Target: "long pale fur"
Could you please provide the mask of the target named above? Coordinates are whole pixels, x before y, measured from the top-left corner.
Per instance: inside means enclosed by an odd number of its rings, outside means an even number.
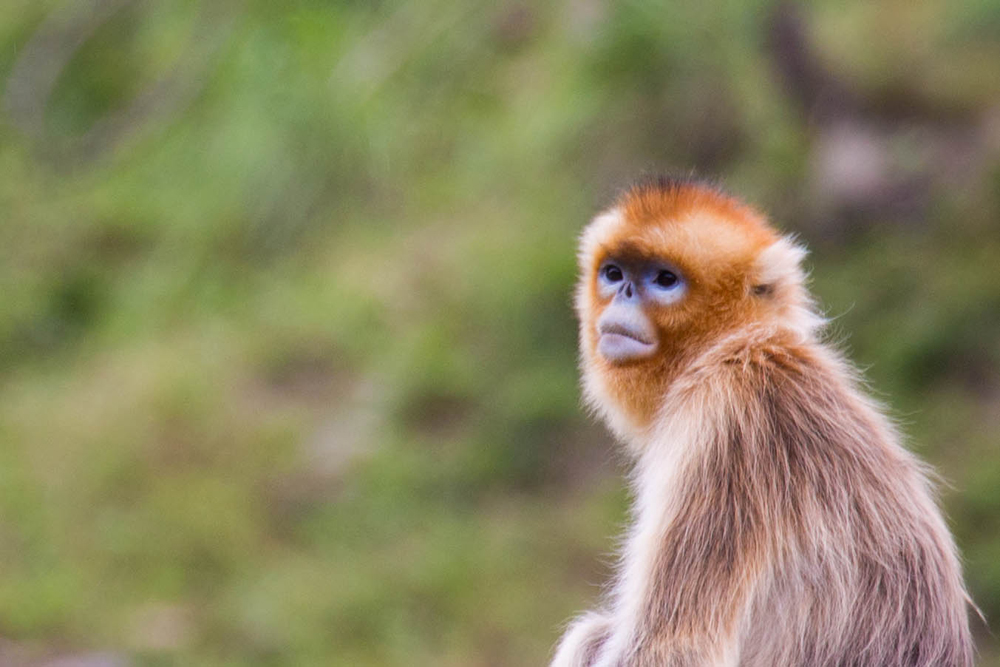
[[[967,617],[969,607],[955,547],[935,501],[924,467],[902,446],[894,428],[862,390],[853,368],[817,336],[822,324],[805,289],[800,263],[804,251],[771,230],[760,215],[705,185],[662,181],[634,189],[585,231],[581,245],[581,281],[578,294],[585,398],[626,444],[632,459],[633,521],[626,538],[618,572],[603,610],[587,613],[570,626],[556,650],[553,667],[728,666],[758,667],[967,666],[974,660]],[[708,292],[710,281],[694,264],[709,262],[708,271],[740,274],[707,301],[716,310],[663,319],[663,335],[690,335],[690,344],[668,347],[665,358],[624,370],[601,362],[594,348],[594,323],[603,306],[592,287],[595,268],[618,244],[638,238],[660,245],[665,259],[689,268]],[[743,251],[700,217],[731,224],[745,239]],[[683,238],[683,248],[668,241]]]

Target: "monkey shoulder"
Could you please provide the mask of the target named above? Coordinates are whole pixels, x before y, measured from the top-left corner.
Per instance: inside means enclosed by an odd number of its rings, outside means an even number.
[[[883,410],[865,394],[853,368],[836,350],[820,342],[780,330],[758,330],[721,342],[696,363],[681,391],[687,394],[686,404],[703,409],[708,405],[715,414],[715,440],[727,449],[753,454],[753,466],[768,458],[781,464],[775,473],[815,479],[814,489],[829,489],[828,479],[837,478],[855,488],[861,482],[884,488],[887,472],[900,478],[921,477],[921,465],[901,446],[899,437]]]
[[[698,387],[711,390],[719,385],[753,391],[768,383],[779,383],[790,388],[798,385],[830,388],[850,381],[851,370],[833,350],[818,342],[785,329],[763,328],[750,328],[726,337],[710,347],[693,362],[687,377],[687,388]]]

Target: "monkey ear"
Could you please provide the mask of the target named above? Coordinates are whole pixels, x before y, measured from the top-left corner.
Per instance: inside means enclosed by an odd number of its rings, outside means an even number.
[[[761,252],[756,261],[752,276],[751,291],[757,298],[766,299],[778,307],[783,324],[807,337],[824,325],[825,320],[817,313],[813,302],[805,287],[806,275],[801,265],[807,253],[806,249],[788,237],[781,237]]]
[[[796,244],[787,237],[781,237],[762,251],[757,258],[755,269],[752,276],[752,288],[755,294],[769,296],[805,285],[805,275],[800,264],[808,253],[805,248]]]

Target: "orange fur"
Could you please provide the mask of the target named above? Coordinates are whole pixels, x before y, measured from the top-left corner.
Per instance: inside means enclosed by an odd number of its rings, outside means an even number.
[[[817,665],[967,667],[971,662],[966,596],[956,552],[920,463],[902,447],[890,423],[860,389],[850,366],[816,336],[822,323],[806,290],[800,263],[804,251],[770,227],[763,215],[707,185],[661,179],[633,187],[583,232],[580,255],[581,279],[576,293],[584,389],[588,402],[628,446],[633,458],[634,517],[607,609],[585,615],[567,631],[552,664],[558,667],[608,667],[738,665],[754,667]],[[598,272],[605,262],[641,265],[637,260],[675,266],[685,279],[686,291],[678,301],[643,300],[641,307],[657,332],[654,354],[610,361],[598,352],[598,320],[613,298],[598,286]]]
[[[666,387],[684,363],[723,333],[745,321],[766,318],[768,309],[776,312],[793,307],[792,300],[805,298],[780,283],[785,276],[763,276],[764,269],[755,265],[762,253],[782,240],[761,214],[715,189],[700,183],[660,181],[635,185],[620,198],[613,210],[617,221],[602,225],[594,239],[585,234],[582,269],[587,277],[578,290],[577,305],[581,321],[592,322],[606,303],[597,293],[596,274],[598,266],[609,256],[669,257],[687,277],[692,291],[680,307],[659,308],[650,313],[659,329],[661,348],[655,356],[615,372],[596,355],[597,331],[591,328],[583,332],[582,348],[587,365],[597,364],[608,395],[625,408],[625,420],[640,431],[652,421]],[[762,286],[778,299],[763,300],[754,294],[754,288]]]

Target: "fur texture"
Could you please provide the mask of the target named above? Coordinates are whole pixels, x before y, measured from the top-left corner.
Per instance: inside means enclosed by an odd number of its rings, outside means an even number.
[[[737,665],[746,667],[965,666],[973,664],[967,616],[969,607],[955,547],[935,501],[923,466],[904,448],[890,423],[860,388],[853,369],[816,335],[822,325],[806,290],[800,263],[805,251],[772,229],[761,214],[713,188],[699,183],[660,179],[635,186],[583,231],[580,254],[581,279],[576,293],[585,399],[627,446],[633,465],[634,517],[605,610],[588,613],[570,626],[557,649],[553,666],[606,667]],[[668,261],[683,273],[690,286],[682,302],[647,309],[660,337],[656,355],[624,364],[611,363],[599,355],[596,322],[607,302],[598,291],[596,274],[603,262],[624,257],[645,257]]]

